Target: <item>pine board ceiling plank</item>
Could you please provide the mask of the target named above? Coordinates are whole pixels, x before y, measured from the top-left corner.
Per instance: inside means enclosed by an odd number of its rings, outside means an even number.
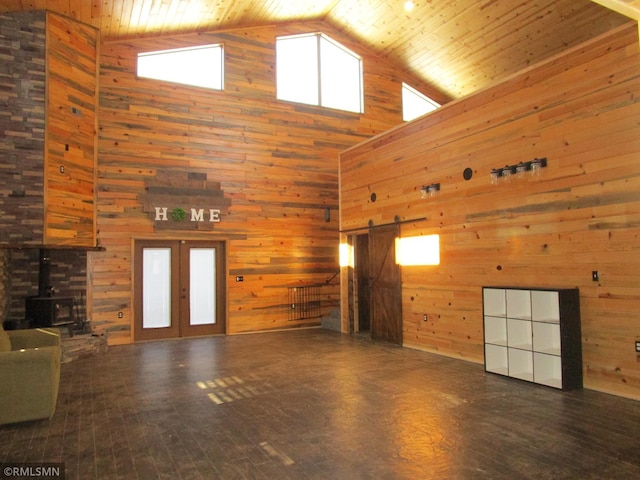
[[[640,0],[590,0],[593,2],[601,5],[617,12],[630,18],[640,21]]]
[[[284,0],[3,0],[0,4],[0,12],[22,10],[45,9],[63,14],[100,28],[102,38],[108,41],[147,36],[256,26],[301,20],[322,20],[365,45],[373,52],[399,67],[398,71],[432,85],[448,97],[464,96],[495,81],[497,76],[514,73],[532,63],[546,58],[619,25],[627,19],[615,11],[640,19],[640,0],[524,0],[517,2],[506,0],[487,0],[480,2],[453,2],[442,0],[418,2],[413,12],[405,12],[401,1],[375,0],[311,0],[307,2]]]
[[[121,22],[125,23],[127,26],[126,34],[131,35],[141,24],[142,12],[143,6],[142,2],[136,1],[138,2],[134,2],[130,9],[128,9],[129,15],[129,21],[125,22],[122,18]]]

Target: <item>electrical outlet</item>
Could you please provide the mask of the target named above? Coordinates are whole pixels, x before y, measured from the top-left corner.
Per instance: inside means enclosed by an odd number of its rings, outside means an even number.
[[[119,319],[123,318],[123,312],[118,312],[118,317]]]
[[[599,281],[599,272],[597,271],[592,271],[592,280],[595,282]]]
[[[636,340],[635,343],[635,351],[638,353],[640,353],[640,341]]]
[[[428,316],[427,314],[423,314],[423,321],[428,321]]]

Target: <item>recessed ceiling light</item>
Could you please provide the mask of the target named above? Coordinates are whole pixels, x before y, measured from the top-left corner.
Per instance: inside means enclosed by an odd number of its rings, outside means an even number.
[[[409,12],[411,12],[414,8],[415,5],[413,1],[411,0],[407,0],[404,4],[404,9]]]

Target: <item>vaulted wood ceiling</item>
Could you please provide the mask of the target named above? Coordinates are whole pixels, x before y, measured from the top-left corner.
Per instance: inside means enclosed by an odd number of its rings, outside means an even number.
[[[441,98],[457,98],[467,95],[496,81],[628,21],[630,17],[640,19],[640,0],[414,0],[415,7],[410,12],[404,9],[405,0],[1,0],[0,12],[37,9],[46,9],[66,15],[99,28],[105,41],[135,37],[263,25],[300,20],[322,20],[366,45],[381,56],[442,92]]]

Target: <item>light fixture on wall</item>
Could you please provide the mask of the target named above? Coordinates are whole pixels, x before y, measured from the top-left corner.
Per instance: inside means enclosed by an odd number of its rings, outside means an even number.
[[[501,177],[503,181],[508,182],[511,180],[511,176],[513,172],[513,167],[508,165],[504,165],[506,166],[501,169]]]
[[[501,173],[499,169],[495,168],[493,168],[490,173],[490,180],[492,185],[496,185],[498,183]]]
[[[504,167],[496,168],[492,168],[490,172],[490,180],[491,184],[497,184],[501,181],[505,182],[509,182],[513,176],[517,177],[519,179],[524,178],[528,171],[532,175],[537,175],[540,173],[540,169],[547,166],[547,157],[535,158],[533,160],[525,162],[520,162],[514,165],[505,165]]]
[[[434,183],[427,185],[423,185],[420,189],[421,198],[424,199],[429,197],[433,197],[440,189],[440,183]]]
[[[339,263],[340,267],[349,267],[354,268],[354,252],[353,245],[346,243],[341,243],[339,246]]]
[[[547,166],[547,159],[545,158],[536,158],[530,162],[529,165],[529,169],[532,175],[537,175],[540,173],[540,169]]]
[[[402,266],[440,265],[440,252],[439,235],[435,234],[429,235],[398,238],[395,239],[395,259],[396,263]]]

